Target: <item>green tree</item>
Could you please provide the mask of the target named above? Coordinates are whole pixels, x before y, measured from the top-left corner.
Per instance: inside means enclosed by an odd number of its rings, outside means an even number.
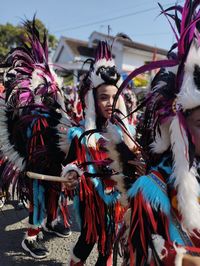
[[[25,31],[25,27],[23,25],[19,25],[15,26],[9,23],[8,23],[4,25],[0,24],[0,60],[4,60],[3,59],[10,50],[11,49],[21,44],[21,41],[24,37],[26,33]],[[55,48],[57,44],[57,40],[55,36],[51,34],[48,34],[48,39],[49,45],[50,50],[56,49]],[[48,32],[45,26],[39,19],[35,19],[36,26],[42,37],[45,30],[48,33]]]
[[[20,37],[22,34],[21,28],[13,26],[12,24],[8,23],[5,25],[0,25],[0,59],[2,59],[10,50],[12,48],[16,47],[20,42]]]

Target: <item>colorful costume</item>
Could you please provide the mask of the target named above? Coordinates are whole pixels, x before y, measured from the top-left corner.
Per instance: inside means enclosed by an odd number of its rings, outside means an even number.
[[[199,42],[199,25],[200,17],[199,13],[200,1],[192,1],[186,0],[184,7],[177,6],[161,11],[170,19],[175,19],[177,30],[173,29],[176,35],[177,42],[172,48],[177,47],[177,54],[169,52],[168,61],[162,62],[152,63],[149,68],[161,65],[161,69],[152,82],[151,90],[146,99],[143,105],[147,105],[144,115],[143,133],[141,144],[148,157],[147,164],[148,167],[147,174],[138,178],[128,191],[132,210],[131,215],[129,240],[130,246],[130,265],[182,265],[183,254],[187,253],[196,256],[200,256],[200,233],[199,176],[198,169],[199,159],[195,155],[195,144],[194,139],[186,124],[186,118],[191,111],[200,106],[200,81],[199,77],[200,73],[199,56],[200,47]],[[164,67],[170,64],[176,67]]]
[[[63,87],[65,102],[66,109],[67,113],[72,119],[78,123],[83,119],[82,108],[82,106],[79,95],[78,88],[71,86],[66,86],[64,87]]]
[[[96,265],[111,265],[110,257],[112,252],[112,247],[118,225],[122,215],[122,208],[118,202],[120,195],[114,188],[114,183],[110,178],[113,172],[108,166],[110,162],[105,147],[105,142],[109,141],[105,135],[107,129],[108,123],[103,117],[97,115],[96,91],[102,84],[113,85],[118,88],[120,84],[120,76],[115,67],[109,46],[104,42],[100,42],[97,48],[96,53],[95,60],[92,64],[90,70],[86,75],[81,82],[80,94],[84,108],[84,115],[85,119],[79,127],[75,127],[68,130],[67,139],[72,142],[70,151],[67,158],[69,164],[63,169],[63,175],[72,170],[77,170],[81,176],[80,180],[80,184],[77,190],[78,195],[74,198],[79,214],[81,226],[81,234],[72,252],[72,256],[71,265],[83,265],[90,253],[95,243],[98,242],[99,256]],[[120,102],[119,107],[121,115],[126,115],[126,108],[122,97],[120,97]],[[123,138],[123,130],[118,129],[120,138]],[[125,118],[124,126],[129,130],[128,122]],[[79,172],[81,169],[82,173]]]
[[[68,227],[68,219],[66,209],[66,202],[60,198],[61,190],[60,184],[29,179],[26,175],[26,171],[31,171],[43,174],[60,175],[62,169],[61,164],[65,159],[65,153],[58,147],[61,141],[60,136],[63,130],[62,122],[65,118],[67,122],[71,127],[71,123],[67,118],[62,91],[60,90],[61,86],[60,82],[48,62],[48,49],[46,35],[43,36],[43,42],[35,26],[35,22],[26,22],[27,34],[27,39],[22,46],[14,49],[9,53],[4,63],[6,69],[4,75],[3,82],[5,89],[5,95],[2,95],[0,99],[1,110],[0,123],[0,141],[1,145],[0,149],[1,161],[1,187],[9,187],[12,182],[13,192],[17,187],[17,192],[20,198],[30,202],[29,217],[29,228],[24,241],[22,243],[23,248],[29,251],[31,255],[37,258],[44,258],[47,254],[47,250],[43,247],[39,248],[37,244],[31,251],[28,245],[37,241],[41,225],[47,214],[47,225],[49,230],[53,230],[57,214],[59,199],[63,203],[60,207],[64,216],[64,222]]]
[[[132,87],[128,88],[127,87],[124,91],[123,89],[123,97],[127,108],[127,112],[129,115],[128,114],[129,123],[132,125],[136,126],[137,124],[137,114],[136,112],[132,112],[136,109],[137,103],[137,99]]]

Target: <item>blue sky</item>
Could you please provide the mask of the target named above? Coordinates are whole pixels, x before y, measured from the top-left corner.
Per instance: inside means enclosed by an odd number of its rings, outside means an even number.
[[[38,17],[46,26],[50,33],[54,34],[58,37],[63,36],[70,37],[87,41],[90,34],[96,30],[104,33],[108,33],[108,25],[110,26],[112,35],[122,32],[130,36],[134,41],[166,49],[169,49],[174,40],[173,34],[165,17],[163,16],[159,16],[159,9],[156,0],[72,0],[0,0],[1,13],[0,16],[0,25],[9,22],[15,25],[21,23],[24,18],[31,19],[36,11]],[[172,5],[176,2],[172,0],[160,0],[159,2],[165,7]],[[178,2],[183,3],[181,0]]]

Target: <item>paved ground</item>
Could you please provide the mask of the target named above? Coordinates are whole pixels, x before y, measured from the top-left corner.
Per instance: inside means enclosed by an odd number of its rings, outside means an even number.
[[[21,242],[25,233],[27,225],[27,217],[28,213],[25,209],[19,210],[15,210],[16,201],[12,201],[3,207],[3,210],[0,210],[0,266],[36,266],[45,266],[50,265],[59,266],[68,265],[69,254],[71,246],[75,243],[79,234],[77,224],[73,218],[72,234],[69,238],[65,239],[54,236],[46,233],[45,237],[44,235],[45,242],[51,253],[46,259],[40,260],[36,260],[28,256],[25,252],[21,247]],[[86,266],[90,266],[95,265],[96,255],[97,253],[95,248],[87,261]],[[72,208],[72,205],[69,207]]]

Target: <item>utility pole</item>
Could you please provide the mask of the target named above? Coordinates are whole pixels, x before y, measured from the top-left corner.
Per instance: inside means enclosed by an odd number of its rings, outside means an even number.
[[[110,25],[108,25],[108,36],[110,36],[111,30],[112,30]]]

